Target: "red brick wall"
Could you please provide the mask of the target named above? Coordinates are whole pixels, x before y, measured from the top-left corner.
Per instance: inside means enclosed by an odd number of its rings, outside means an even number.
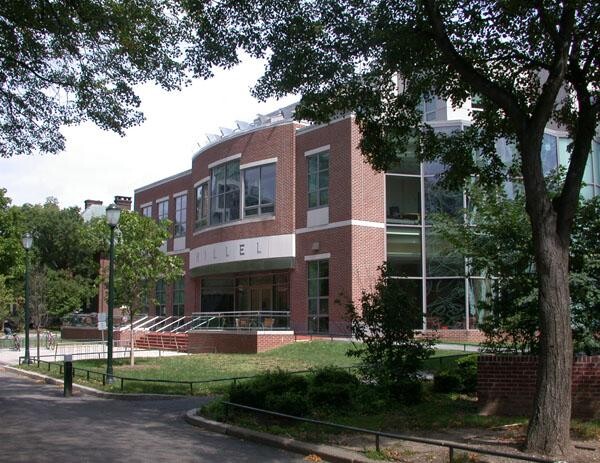
[[[295,342],[294,334],[288,332],[282,333],[232,332],[222,331],[196,331],[188,333],[189,342],[188,347],[188,353],[203,353],[207,352],[224,353],[255,353],[262,352],[288,344]]]
[[[478,368],[478,397],[481,414],[520,415],[528,415],[532,409],[535,391],[537,362],[537,356],[495,356],[487,355],[479,357]],[[573,379],[572,394],[573,403],[572,416],[576,418],[600,418],[600,355],[590,357],[578,357],[574,359],[572,375]]]
[[[61,339],[72,340],[101,340],[103,333],[99,330],[95,328],[91,327],[76,327],[62,326],[61,329]],[[104,341],[107,337],[106,330],[102,330],[104,331]]]
[[[222,142],[205,150],[193,160],[191,185],[200,180],[210,175],[209,164],[236,154],[241,153],[240,164],[244,164],[277,157],[276,179],[275,219],[255,222],[242,222],[212,229],[201,230],[190,235],[190,240],[187,245],[190,249],[209,244],[251,237],[276,235],[293,233],[294,229],[295,193],[295,167],[294,163],[295,143],[295,130],[297,124],[290,123],[282,125],[269,127],[246,134]],[[188,205],[188,209],[193,211],[195,206],[193,200]],[[193,224],[193,213],[189,219]]]

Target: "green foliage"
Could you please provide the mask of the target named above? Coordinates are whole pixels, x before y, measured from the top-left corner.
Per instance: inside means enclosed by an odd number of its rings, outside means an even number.
[[[64,149],[64,138],[60,131],[61,126],[90,120],[100,127],[123,135],[125,129],[141,122],[144,116],[137,111],[140,101],[133,87],[147,81],[156,81],[165,89],[177,88],[182,82],[182,58],[179,44],[186,29],[180,22],[182,17],[178,2],[145,0],[133,2],[100,2],[89,0],[80,0],[76,2],[59,1],[49,2],[2,2],[0,9],[1,22],[7,26],[0,29],[0,58],[3,70],[2,89],[0,93],[0,156],[5,157],[36,152],[56,153]]]
[[[117,229],[115,231],[115,289],[117,302],[127,306],[132,317],[143,309],[154,300],[154,291],[157,280],[162,279],[166,282],[172,282],[183,274],[181,257],[175,256],[170,256],[159,249],[163,243],[170,235],[168,222],[157,223],[150,218],[142,216],[136,212],[122,211]],[[108,239],[109,227],[105,222],[99,222],[95,225],[101,227]],[[104,242],[108,249],[109,239]]]
[[[10,314],[10,305],[14,299],[11,288],[6,284],[6,276],[0,274],[0,324],[3,328],[4,321],[8,319]]]
[[[458,224],[450,217],[437,216],[433,228],[469,259],[471,275],[490,278],[492,293],[479,303],[478,309],[487,315],[479,326],[486,336],[484,348],[491,352],[537,352],[539,345],[538,283],[534,260],[533,242],[523,196],[518,194],[513,198],[508,197],[504,189],[487,189],[471,186],[468,191],[470,207],[466,212],[468,227]],[[582,201],[577,213],[572,234],[570,266],[571,311],[575,346],[575,351],[591,353],[600,351],[600,294],[600,198]]]
[[[93,279],[83,277],[68,270],[56,270],[48,269],[46,286],[47,290],[47,303],[49,316],[55,320],[59,320],[67,314],[78,311],[86,307],[87,303],[97,292],[97,288]]]
[[[455,392],[459,392],[462,386],[461,379],[459,375],[456,371],[452,370],[443,370],[434,375],[433,389],[435,392],[444,393]]]
[[[230,387],[229,394],[230,401],[248,406],[301,416],[305,415],[309,408],[307,394],[309,383],[303,376],[291,374],[282,370],[277,370],[264,373],[253,379],[239,384],[234,384]]]
[[[457,371],[461,379],[462,388],[462,392],[471,393],[476,392],[477,386],[477,381],[478,359],[477,355],[472,355],[459,359],[456,363]]]
[[[339,410],[343,410],[351,406],[355,392],[359,385],[359,382],[356,376],[343,369],[335,367],[324,367],[313,371],[308,394],[310,404],[316,408],[335,408]]]
[[[417,373],[422,367],[423,361],[432,355],[434,342],[431,338],[415,339],[415,330],[421,323],[422,312],[418,303],[411,292],[407,292],[397,281],[389,276],[386,264],[380,267],[381,273],[372,292],[364,291],[358,308],[352,303],[347,307],[352,326],[352,332],[356,339],[363,342],[364,348],[358,351],[350,351],[348,355],[359,357],[362,362],[361,372],[366,378],[403,396],[405,391],[411,391],[415,388],[410,384],[417,379]]]

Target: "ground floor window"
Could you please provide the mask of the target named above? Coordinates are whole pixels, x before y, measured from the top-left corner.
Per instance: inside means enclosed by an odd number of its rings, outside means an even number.
[[[164,280],[158,280],[156,284],[155,293],[155,297],[156,303],[155,308],[157,316],[166,316],[166,285]]]
[[[283,273],[251,274],[238,274],[233,276],[204,278],[201,281],[201,312],[250,311],[289,311],[289,276],[287,272]]]
[[[183,316],[184,314],[185,287],[183,276],[175,281],[173,289],[173,316]]]
[[[327,333],[329,330],[329,260],[308,261],[308,331],[312,333]]]

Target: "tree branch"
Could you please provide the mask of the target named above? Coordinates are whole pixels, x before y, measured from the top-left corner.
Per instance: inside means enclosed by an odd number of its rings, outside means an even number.
[[[523,131],[527,121],[527,116],[520,107],[517,99],[513,94],[492,81],[472,66],[474,65],[458,52],[452,43],[448,35],[442,18],[435,0],[424,0],[425,9],[431,26],[433,38],[440,50],[444,59],[474,90],[490,99],[507,113],[515,126],[518,133]]]

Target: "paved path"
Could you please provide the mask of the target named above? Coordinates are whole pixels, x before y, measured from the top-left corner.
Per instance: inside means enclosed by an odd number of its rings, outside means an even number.
[[[75,463],[106,463],[124,461],[132,463],[171,462],[278,462],[303,461],[302,456],[213,433],[187,425],[181,418],[184,411],[197,407],[206,399],[192,398],[135,401],[102,399],[86,396],[67,398],[62,397],[62,388],[34,382],[4,371],[0,367],[0,461],[36,463],[48,462]]]

